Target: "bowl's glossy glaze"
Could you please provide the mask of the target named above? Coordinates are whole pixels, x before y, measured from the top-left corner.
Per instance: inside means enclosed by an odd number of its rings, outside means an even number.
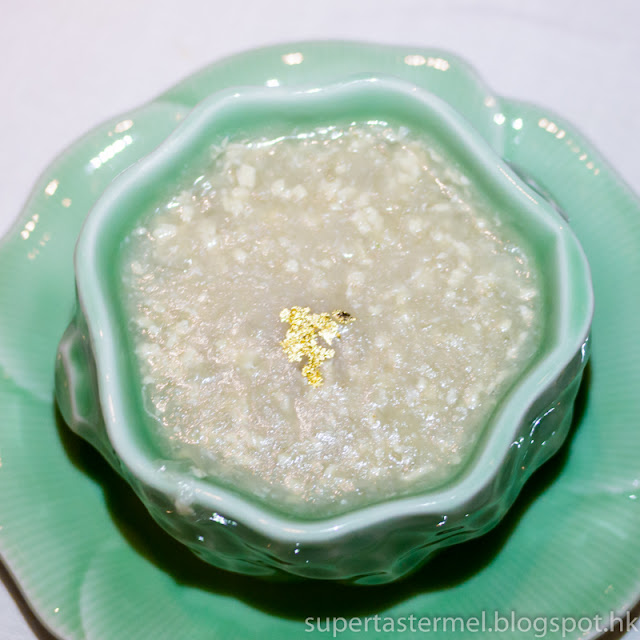
[[[569,430],[575,397],[589,352],[588,337],[593,307],[589,268],[577,240],[557,211],[523,184],[490,149],[475,130],[444,102],[412,85],[384,77],[366,77],[308,89],[243,88],[214,94],[197,108],[162,146],[118,177],[94,207],[83,228],[76,251],[77,311],[59,346],[56,374],[56,395],[65,420],[79,434],[92,443],[128,481],[158,523],[210,564],[240,573],[269,576],[291,574],[302,577],[345,580],[365,584],[389,582],[419,567],[433,551],[487,532],[503,517],[531,473],[559,449]],[[348,116],[358,119],[384,116],[435,132],[462,160],[482,189],[528,237],[542,270],[547,289],[548,328],[541,354],[503,400],[466,471],[445,487],[425,494],[393,500],[325,520],[305,521],[283,516],[211,482],[166,466],[143,426],[139,393],[129,356],[124,349],[126,323],[117,309],[117,288],[112,257],[131,220],[157,198],[167,180],[174,179],[189,162],[230,131],[257,132],[276,117],[292,125]]]

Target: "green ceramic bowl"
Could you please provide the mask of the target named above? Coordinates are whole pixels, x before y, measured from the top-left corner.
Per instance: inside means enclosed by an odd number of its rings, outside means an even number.
[[[392,581],[419,567],[434,551],[482,534],[498,523],[515,499],[529,475],[559,449],[569,430],[574,401],[588,354],[593,301],[589,270],[583,251],[562,217],[543,199],[527,187],[449,105],[421,89],[393,78],[359,77],[331,85],[308,88],[239,88],[215,94],[195,108],[181,126],[155,151],[117,177],[88,215],[76,248],[77,311],[60,344],[56,372],[56,396],[64,418],[72,429],[92,443],[127,480],[157,522],[202,558],[215,566],[241,573],[266,576],[289,575],[373,584]],[[147,425],[135,365],[127,348],[126,320],[118,293],[118,268],[114,263],[121,241],[142,213],[156,205],[168,182],[173,182],[214,144],[229,135],[251,136],[273,130],[365,119],[385,119],[428,132],[450,152],[496,207],[505,212],[503,221],[527,237],[542,273],[547,313],[544,343],[535,361],[514,384],[502,400],[465,470],[448,484],[433,491],[392,500],[327,519],[307,520],[284,516],[269,506],[170,465]]]

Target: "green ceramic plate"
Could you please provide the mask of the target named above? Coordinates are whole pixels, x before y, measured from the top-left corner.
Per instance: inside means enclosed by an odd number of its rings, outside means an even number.
[[[494,97],[466,64],[444,52],[346,43],[304,43],[264,49],[226,59],[194,75],[144,107],[96,128],[58,158],[39,181],[19,220],[0,246],[0,529],[0,551],[38,617],[58,636],[71,640],[266,638],[277,639],[327,637],[326,617],[371,619],[338,636],[396,637],[411,618],[442,616],[486,617],[486,626],[493,626],[495,612],[521,623],[501,636],[514,639],[540,637],[541,616],[547,616],[547,637],[562,637],[562,629],[552,630],[553,618],[571,617],[583,627],[563,635],[570,638],[589,637],[588,618],[626,610],[640,597],[640,391],[640,344],[637,329],[640,312],[640,203],[574,128],[542,109]],[[242,84],[326,83],[361,71],[396,75],[433,91],[456,107],[506,160],[553,198],[566,213],[591,262],[596,300],[592,358],[580,395],[573,432],[562,452],[533,476],[507,518],[486,537],[447,549],[409,580],[376,589],[322,583],[276,585],[222,572],[202,563],[155,525],[133,494],[91,447],[71,434],[61,422],[53,403],[53,364],[58,340],[69,320],[73,302],[72,251],[85,214],[115,175],[158,145],[197,102],[219,88]],[[447,632],[430,633],[451,639],[475,634],[450,622]],[[312,634],[307,618],[320,618],[321,627]]]

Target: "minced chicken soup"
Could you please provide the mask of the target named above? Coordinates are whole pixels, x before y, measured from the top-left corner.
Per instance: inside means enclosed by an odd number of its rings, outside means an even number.
[[[526,244],[501,224],[500,213],[491,208],[457,166],[422,136],[378,121],[320,128],[287,137],[226,142],[212,150],[212,160],[189,183],[144,217],[124,241],[122,267],[123,290],[147,408],[171,458],[186,459],[196,473],[258,497],[287,513],[314,518],[333,515],[367,504],[443,485],[462,468],[500,398],[534,357],[542,336],[541,282]]]

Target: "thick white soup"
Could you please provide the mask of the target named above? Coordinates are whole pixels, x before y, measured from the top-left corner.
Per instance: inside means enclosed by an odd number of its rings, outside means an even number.
[[[233,141],[212,150],[212,161],[155,210],[147,212],[124,242],[121,266],[124,296],[147,409],[170,458],[187,459],[197,473],[253,495],[286,512],[305,517],[326,517],[368,504],[441,486],[462,469],[499,400],[533,359],[542,337],[542,282],[525,239],[516,237],[461,171],[428,141],[402,127],[362,122],[343,127],[320,128],[284,138]]]

